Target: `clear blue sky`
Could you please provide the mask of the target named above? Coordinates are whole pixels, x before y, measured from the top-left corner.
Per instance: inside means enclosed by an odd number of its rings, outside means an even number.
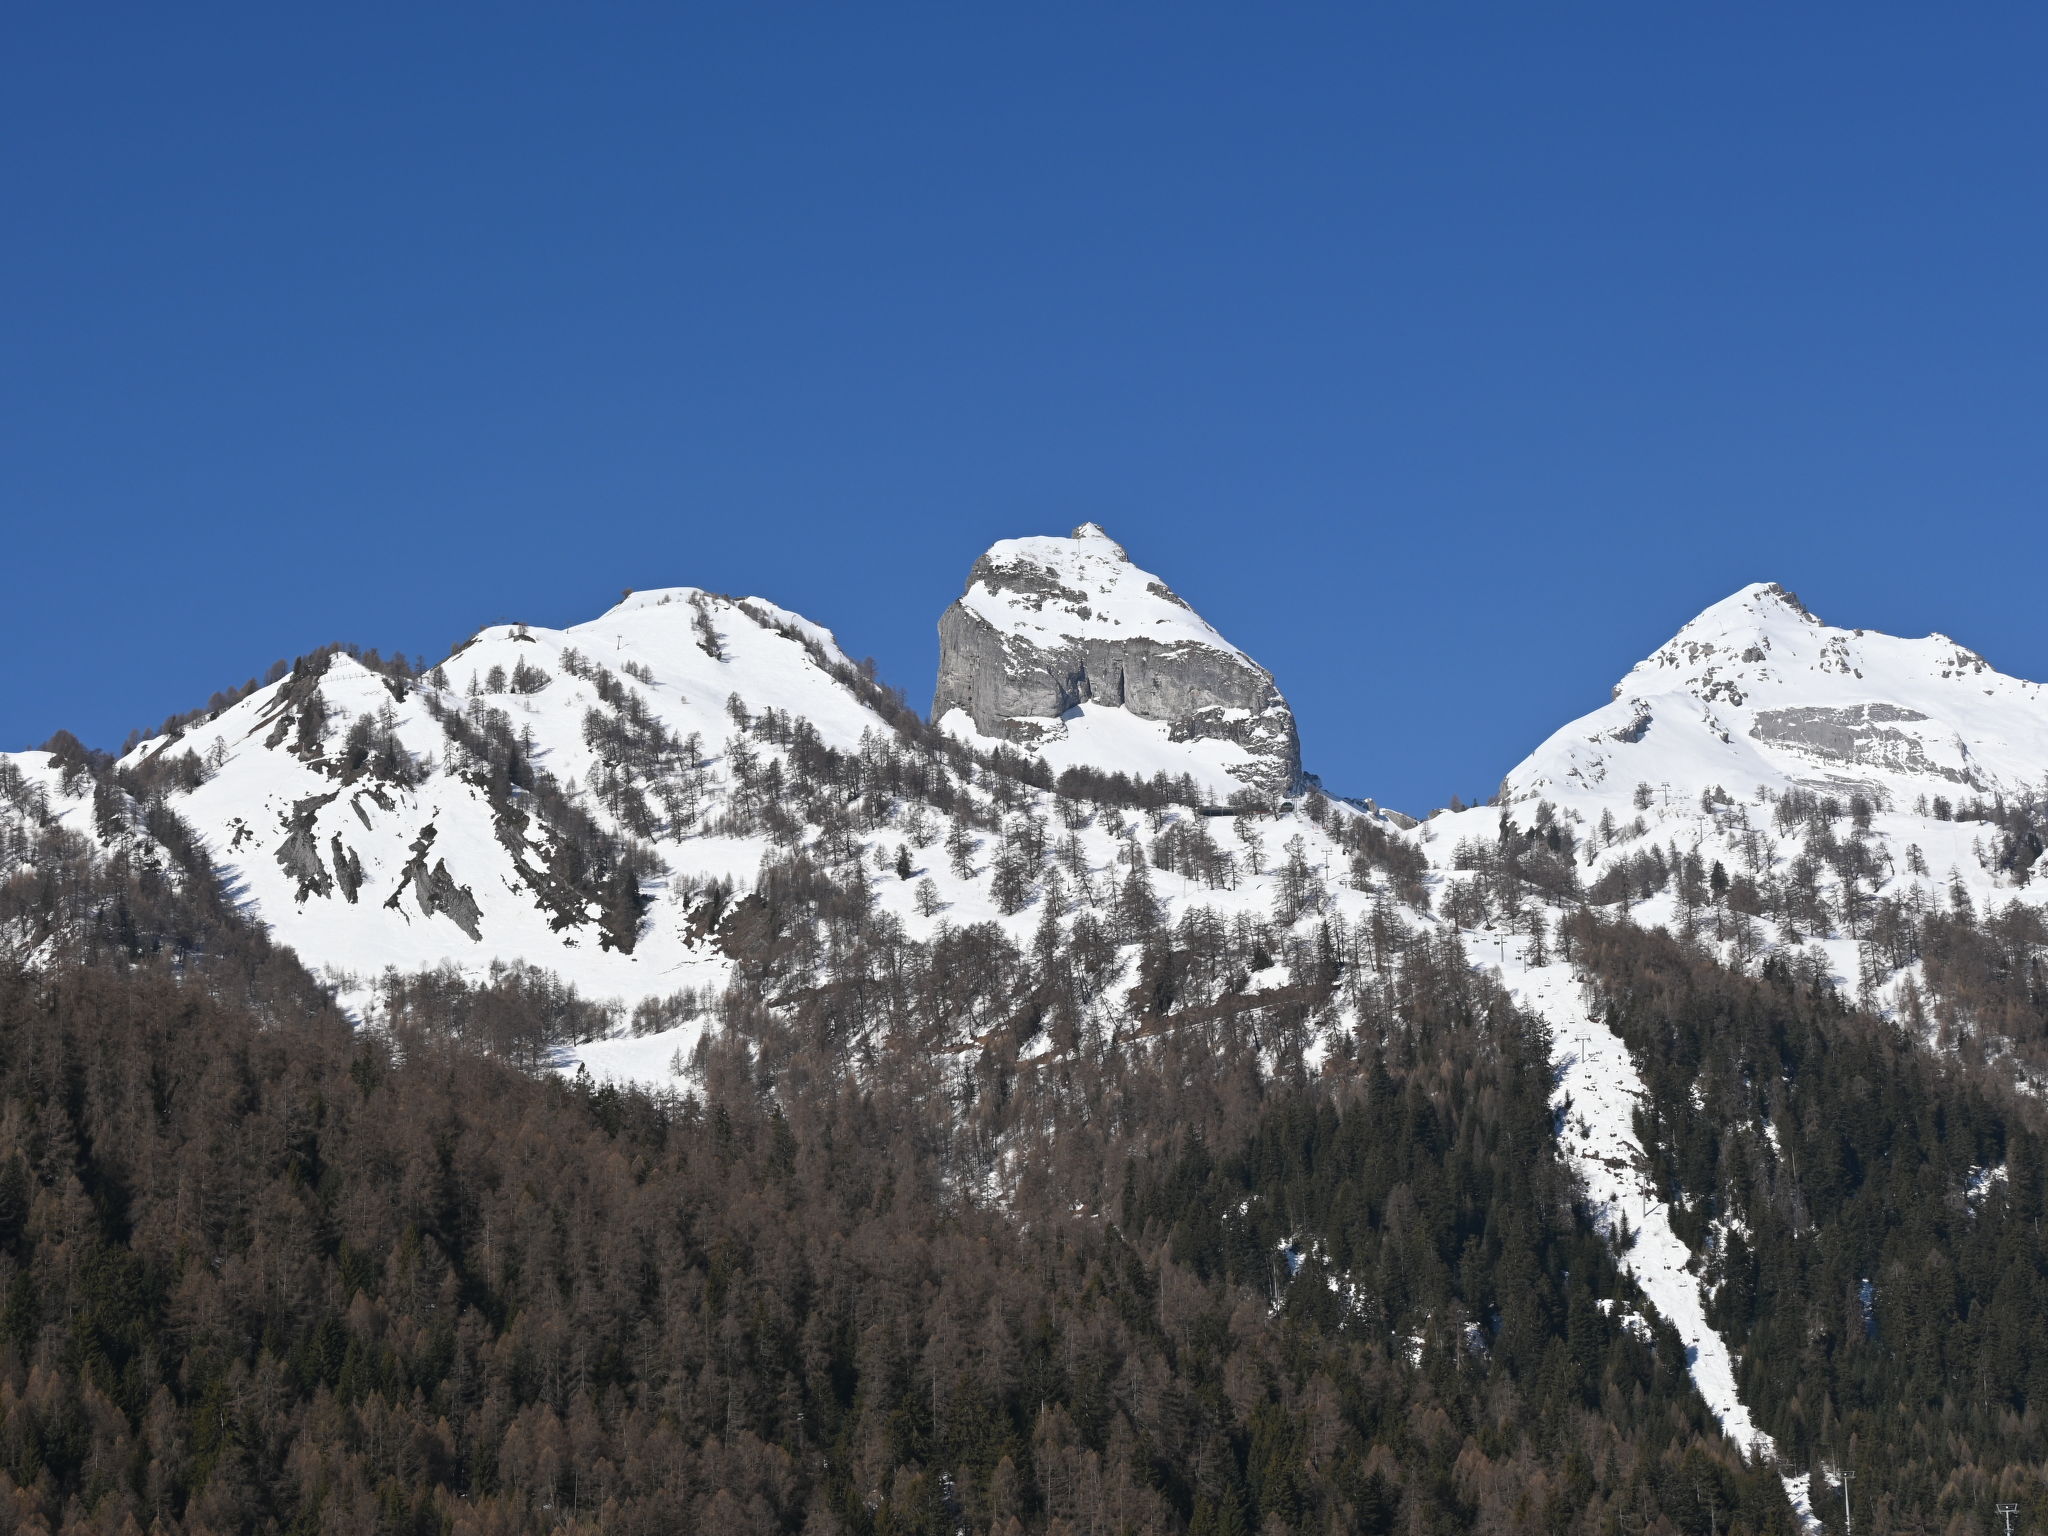
[[[483,621],[576,622],[632,587],[684,582],[768,596],[830,625],[922,704],[930,695],[936,619],[986,542],[1096,519],[1276,673],[1300,714],[1309,761],[1335,788],[1417,808],[1489,791],[1511,764],[1698,609],[1750,579],[1782,580],[1832,623],[1955,635],[2010,672],[2048,678],[2042,490],[2048,453],[2048,10],[2036,4],[697,5],[12,5],[0,30],[0,646],[0,746],[29,745],[63,725],[100,744],[331,638],[437,655]]]

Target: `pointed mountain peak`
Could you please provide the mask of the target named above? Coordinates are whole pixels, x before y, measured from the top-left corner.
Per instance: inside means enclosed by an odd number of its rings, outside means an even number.
[[[1099,524],[1091,521],[1076,527],[1068,537],[1074,541],[1097,541],[1118,559],[1127,562],[1129,558],[1124,548],[1109,536]]]
[[[1703,610],[1680,631],[1681,636],[1696,630],[1723,633],[1789,623],[1821,628],[1821,622],[1796,595],[1774,581],[1748,584]]]
[[[1083,766],[1149,778],[1158,771],[1191,773],[1221,798],[1244,787],[1282,794],[1299,780],[1300,768],[1292,716],[1268,673],[1222,636],[1157,576],[1139,567],[1099,525],[1087,522],[1065,537],[1028,537],[998,541],[972,566],[966,590],[941,619],[941,665],[932,718],[961,732],[1033,747],[1056,766]]]
[[[1999,674],[1983,658],[1941,635],[1913,639],[1825,624],[1784,586],[1757,582],[1708,607],[1629,672],[1613,689],[1612,703],[1557,732],[1508,777],[1510,797],[1586,795],[1598,800],[1608,784],[1668,783],[1693,792],[1712,785],[1736,793],[1816,784],[1905,803],[1931,786],[1945,792],[1959,786],[1986,793],[2036,782],[2048,752],[2048,722],[2041,685]]]
[[[1635,686],[1646,674],[1708,680],[1727,675],[1730,668],[1803,666],[1821,662],[1824,649],[1836,665],[1842,662],[1840,645],[1829,646],[1829,637],[1842,634],[1827,627],[1805,607],[1798,597],[1777,583],[1751,583],[1703,610],[1641,663],[1615,691]]]

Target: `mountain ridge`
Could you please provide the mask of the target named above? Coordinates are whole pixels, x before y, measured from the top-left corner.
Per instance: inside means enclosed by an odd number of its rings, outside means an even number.
[[[494,624],[419,677],[398,677],[337,654],[132,749],[122,764],[156,772],[181,752],[199,762],[171,790],[265,922],[339,972],[473,963],[482,958],[552,967],[594,995],[649,1002],[660,974],[680,988],[719,982],[690,905],[722,882],[748,882],[767,845],[715,832],[730,787],[722,749],[736,722],[763,713],[803,720],[826,750],[858,754],[870,738],[902,740],[903,712],[875,698],[829,630],[771,602],[677,587],[634,592],[599,616],[563,630]],[[1756,827],[1700,805],[1817,794],[1870,805],[1870,841],[1897,874],[1910,857],[1981,902],[2025,896],[2030,849],[1972,854],[1954,810],[1967,796],[2019,795],[2048,779],[2048,711],[2040,685],[2006,677],[1944,635],[1908,640],[1826,626],[1780,585],[1756,582],[1701,611],[1620,680],[1611,702],[1558,729],[1507,774],[1490,824],[1540,802],[1581,828],[1653,820],[1728,866],[1755,863]],[[927,756],[945,739],[1049,783],[1062,772],[1174,785],[1167,795],[1274,805],[1305,792],[1290,712],[1272,680],[1093,523],[1059,537],[1000,541],[977,564],[941,627],[1004,618],[997,657],[954,643],[942,661]],[[1189,710],[1226,713],[1206,684],[1219,661],[1271,711],[1264,760],[1200,758],[1233,738],[1178,731]],[[983,735],[963,704],[978,667],[988,698],[1087,695],[1057,716],[1007,716],[1014,738]],[[1434,844],[1459,840],[1440,814],[1417,829],[1362,800],[1365,817],[1435,860]],[[1641,852],[1621,836],[1584,850],[1590,886]],[[1089,666],[1143,654],[1149,683],[1097,687]],[[535,794],[585,831],[593,853],[564,864],[566,842]],[[1076,646],[1164,628],[1171,639],[1103,652]],[[1173,672],[1196,651],[1194,680]]]
[[[1328,797],[1304,775],[1283,794],[1196,776],[1168,721],[1095,697],[1048,721],[1066,734],[1014,741],[916,717],[818,627],[775,605],[680,587],[643,592],[568,630],[492,625],[424,673],[329,651],[113,763],[70,744],[0,760],[0,893],[16,896],[7,933],[31,965],[62,946],[44,907],[122,947],[138,928],[118,910],[34,895],[67,858],[222,890],[312,969],[372,1036],[504,1009],[506,1053],[530,1068],[675,1094],[709,1089],[721,1050],[783,1051],[795,1030],[854,1079],[907,1051],[966,1107],[1015,1079],[1214,1048],[1259,1083],[1337,1084],[1409,1058],[1420,1000],[1450,1006],[1461,1051],[1515,1051],[1584,1219],[1618,1267],[1612,1329],[1639,1314],[1669,1326],[1707,1409],[1753,1466],[1777,1465],[1809,1530],[1816,1427],[1746,1339],[1771,1336],[1724,1292],[1741,1288],[1744,1233],[1802,1237],[1803,1194],[1769,1216],[1743,1205],[1807,1177],[1830,1143],[1800,1106],[1840,1100],[1726,1061],[1690,1080],[1666,1070],[1630,966],[1687,964],[1797,1017],[1811,1064],[1854,1008],[1942,1092],[2029,1100],[2048,1086],[2048,1025],[2035,1001],[2048,949],[2039,861],[2048,795],[2033,795],[2040,692],[1938,636],[1916,642],[1828,628],[1780,588],[1757,583],[1710,607],[1632,670],[1610,704],[1555,733],[1513,772],[1497,801],[1412,822]],[[1025,610],[1040,634],[997,660],[1060,688],[1071,627],[1106,624],[1087,594],[1132,579],[1148,611],[1262,688],[1272,680],[1087,527],[1068,540],[1016,541],[1030,571],[1073,558],[1093,572]],[[1941,1147],[1947,1195],[1969,1213],[2012,1178],[2005,1130],[1971,1124],[1968,1147]],[[1286,1273],[1321,1275],[1342,1326],[1363,1326],[1382,1282],[1315,1257],[1323,1237],[1288,1231]],[[1009,1133],[977,1141],[957,1176],[993,1205],[1006,1201],[1023,1143]],[[1701,1159],[1710,1082],[1717,1183],[1681,1180]],[[1688,1048],[1706,1059],[1732,1046],[1704,1027]],[[1466,1348],[1500,1341],[1480,1307]],[[1062,765],[1048,740],[1087,749]]]

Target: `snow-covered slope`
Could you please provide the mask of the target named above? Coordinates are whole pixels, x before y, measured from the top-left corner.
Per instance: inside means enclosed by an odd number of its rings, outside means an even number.
[[[95,782],[83,772],[68,772],[49,750],[0,754],[0,888],[17,879],[28,881],[61,860],[64,850],[55,844],[66,840],[93,856],[113,837],[140,851],[145,840],[125,831],[102,830],[95,806]],[[45,951],[61,918],[55,911],[39,910],[0,922],[0,958],[25,960]],[[39,897],[34,906],[46,905]]]
[[[1512,802],[1536,799],[1598,811],[1643,783],[1693,799],[1715,785],[1740,798],[1802,786],[1841,795],[1861,794],[1904,809],[1923,797],[2009,794],[2039,787],[2048,768],[2048,693],[2039,685],[1998,674],[1983,658],[1940,634],[1912,640],[1825,625],[1779,585],[1750,585],[1702,613],[1616,685],[1613,702],[1558,731],[1508,775],[1504,792]]]
[[[1137,775],[1188,775],[1219,803],[1247,789],[1275,796],[1292,790],[1301,776],[1294,719],[1269,674],[1217,632],[1156,576],[1133,564],[1122,547],[1091,522],[1065,538],[1037,537],[999,541],[973,566],[966,591],[940,620],[941,664],[931,716],[964,739],[1011,742],[1039,755],[1057,772],[1073,767]]]
[[[750,881],[764,851],[761,838],[721,836],[716,829],[725,791],[723,744],[736,725],[727,700],[738,698],[749,716],[777,710],[807,721],[826,745],[850,752],[885,724],[829,669],[847,664],[826,632],[770,604],[678,588],[634,594],[598,619],[560,631],[520,625],[490,627],[424,678],[396,680],[337,653],[317,675],[295,676],[261,690],[178,738],[143,743],[130,761],[192,751],[207,774],[175,807],[209,845],[222,877],[255,915],[317,970],[369,982],[390,967],[407,973],[446,964],[480,975],[494,963],[540,965],[591,996],[629,1003],[722,982],[724,965],[690,928],[693,904],[714,880]],[[498,783],[484,758],[507,754],[522,765],[512,778],[542,776],[599,830],[592,847],[631,836],[653,849],[658,861],[625,877],[647,905],[634,920],[607,923],[607,870],[571,856],[531,783]]]
[[[1168,919],[1197,907],[1264,916],[1282,879],[1317,891],[1315,910],[1360,917],[1375,896],[1342,887],[1351,861],[1339,830],[1370,815],[1319,799],[1316,818],[1276,805],[1242,825],[1167,804],[1145,813],[1074,804],[1012,780],[946,736],[926,731],[850,663],[827,631],[776,605],[680,587],[634,594],[597,619],[565,629],[494,625],[421,676],[376,669],[342,651],[317,656],[206,720],[136,747],[121,766],[144,775],[195,835],[233,899],[359,1010],[375,1008],[381,978],[449,968],[474,981],[512,967],[535,967],[616,1012],[617,1032],[575,1052],[595,1072],[666,1082],[734,971],[719,924],[770,861],[805,855],[836,874],[865,869],[876,910],[913,938],[985,921],[1026,942],[1053,901],[1065,917],[1111,911],[1133,863],[1146,863]],[[1050,727],[1046,757],[1136,779],[1194,777],[1198,800],[1294,779],[1292,720],[1267,677],[1098,532],[1085,529],[1076,540],[1014,540],[977,569],[1016,571],[1034,546],[1060,546],[1061,571],[1095,596],[1064,618],[1125,659],[1122,706],[1092,696]],[[1241,687],[1263,713],[1233,718],[1213,697]],[[1287,766],[1263,779],[1260,752],[1278,740]],[[1140,712],[1164,698],[1190,709],[1170,722]],[[24,782],[56,771],[23,754]],[[1002,600],[978,582],[975,600],[998,612]],[[1029,874],[1003,882],[1029,848]],[[1179,851],[1146,859],[1162,836]],[[894,775],[924,787],[884,791]],[[1156,635],[1128,635],[1140,617]]]
[[[1555,818],[1586,896],[1601,904],[1623,903],[1640,922],[1694,931],[1704,919],[1728,958],[1746,962],[1771,951],[1793,951],[1878,1009],[1913,1012],[1920,967],[1908,932],[1924,912],[2048,905],[2048,882],[2037,878],[2048,821],[2048,689],[1995,671],[1982,657],[1942,635],[1910,640],[1825,625],[1778,585],[1752,585],[1708,609],[1621,680],[1610,703],[1556,732],[1505,778],[1501,812],[1525,830],[1537,816]],[[1455,864],[1458,845],[1495,839],[1499,822],[1488,817],[1439,818],[1420,834],[1437,863]]]
[[[1695,1381],[1729,1437],[1746,1450],[1769,1455],[1771,1440],[1756,1427],[1736,1390],[1735,1364],[1725,1344],[1707,1323],[1695,1257],[1672,1230],[1669,1212],[1648,1174],[1633,1118],[1645,1092],[1626,1045],[1589,1007],[1585,989],[1569,964],[1523,965],[1518,954],[1502,962],[1503,979],[1521,1004],[1545,1019],[1552,1029],[1558,1080],[1552,1104],[1559,1118],[1561,1149],[1580,1177],[1598,1226],[1621,1249],[1621,1262],[1686,1344]]]
[[[0,754],[0,879],[30,867],[37,835],[49,829],[60,828],[89,837],[97,835],[92,810],[92,782],[84,774],[67,776],[51,752],[44,750]]]

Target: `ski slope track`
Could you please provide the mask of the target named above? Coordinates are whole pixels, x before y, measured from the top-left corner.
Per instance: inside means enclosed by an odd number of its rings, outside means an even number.
[[[1617,1252],[1621,1265],[1682,1339],[1692,1380],[1725,1434],[1753,1460],[1775,1460],[1775,1442],[1753,1421],[1736,1385],[1737,1360],[1708,1321],[1698,1275],[1698,1259],[1672,1229],[1669,1210],[1647,1173],[1644,1150],[1633,1128],[1633,1116],[1645,1090],[1628,1048],[1589,1005],[1586,986],[1569,963],[1527,966],[1510,954],[1499,966],[1500,976],[1517,1003],[1543,1018],[1552,1031],[1555,1085],[1552,1100],[1561,1151],[1579,1179],[1596,1226]],[[1803,1530],[1819,1531],[1808,1497],[1808,1474],[1784,1477],[1787,1496]]]

